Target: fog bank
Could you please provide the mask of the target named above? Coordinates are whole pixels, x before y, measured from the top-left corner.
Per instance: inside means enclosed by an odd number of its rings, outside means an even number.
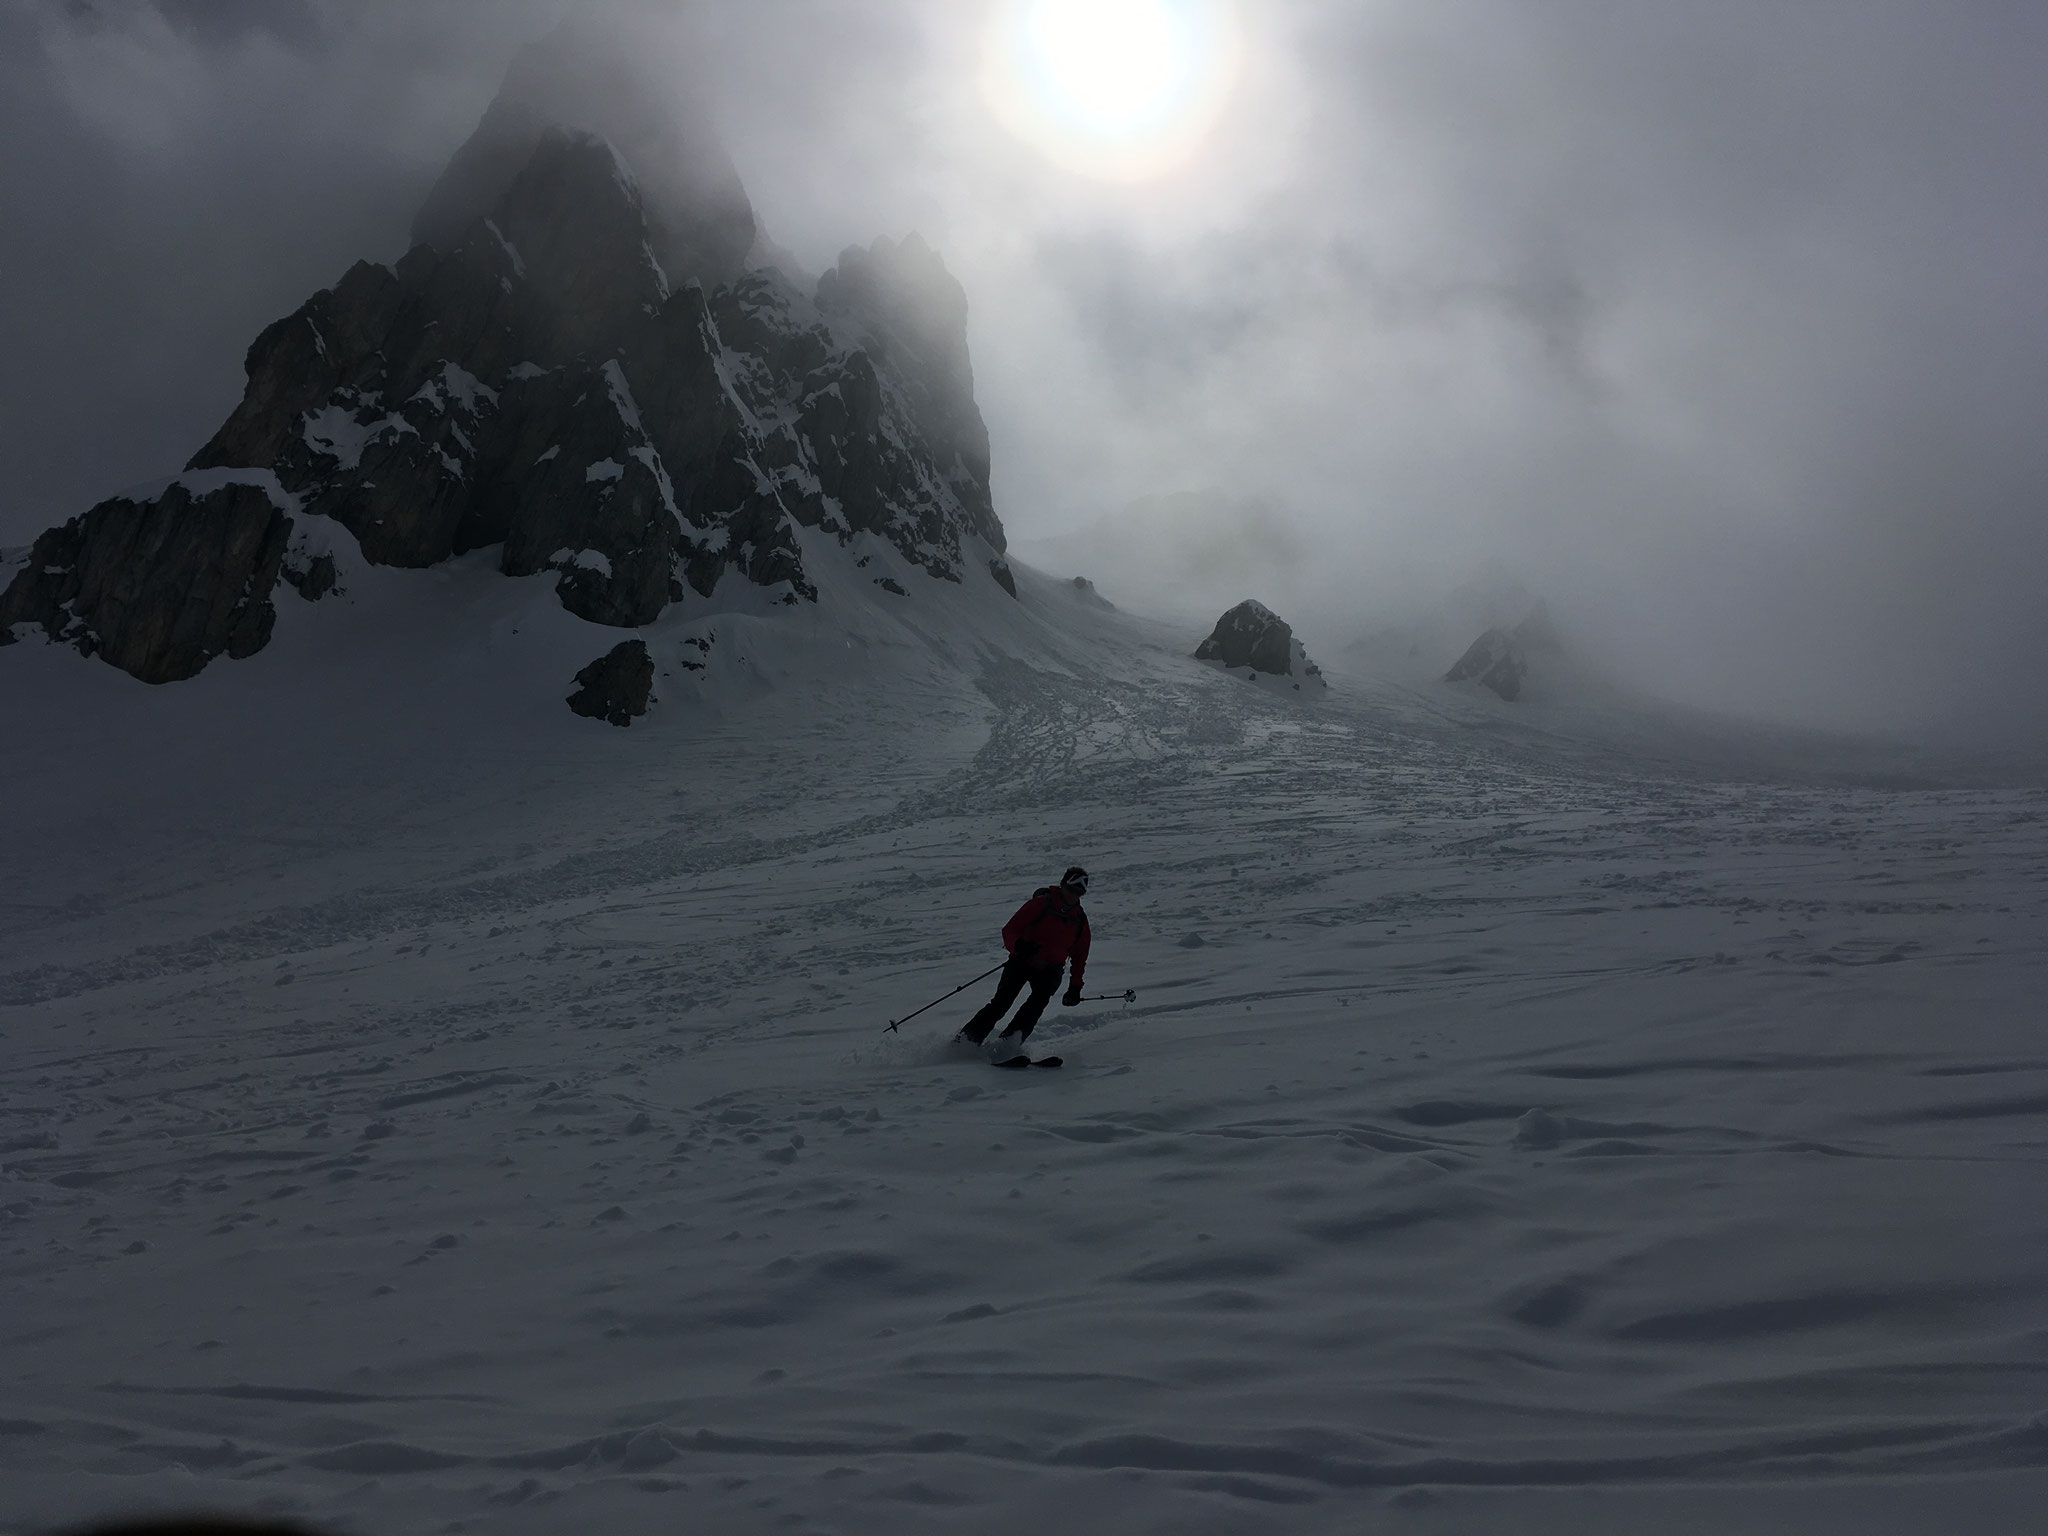
[[[2038,299],[2038,252],[2048,245],[2048,12],[1992,2],[1765,5],[1270,2],[1246,7],[1235,87],[1205,139],[1179,168],[1138,183],[1093,181],[1010,135],[981,96],[982,9],[917,0],[609,7],[720,129],[767,233],[816,271],[848,243],[919,230],[968,289],[977,390],[993,441],[998,512],[1020,544],[1070,537],[1142,498],[1203,489],[1278,509],[1292,532],[1273,576],[1334,631],[1353,608],[1362,633],[1406,598],[1504,570],[1643,683],[1688,701],[1828,725],[2040,735],[2048,718],[2043,585],[2048,568],[2048,308]],[[445,159],[474,126],[513,53],[565,9],[544,0],[102,4],[0,4],[0,121],[15,152],[1,169],[0,543],[17,543],[110,492],[181,463],[234,403],[247,342],[361,255],[393,260]]]

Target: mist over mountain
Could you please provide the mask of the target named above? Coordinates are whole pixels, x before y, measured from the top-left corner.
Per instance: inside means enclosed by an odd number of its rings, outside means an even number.
[[[1509,573],[1497,570],[1439,593],[1414,592],[1399,600],[1378,602],[1359,615],[1341,653],[1363,668],[1411,678],[1439,675],[1484,631],[1512,629],[1539,618],[1545,629],[1553,627],[1547,603]]]
[[[1190,617],[1207,615],[1251,595],[1284,606],[1306,589],[1311,546],[1286,512],[1267,500],[1208,489],[1146,495],[1073,532],[1019,541],[1017,555],[1059,574],[1084,574],[1115,600]]]
[[[729,575],[794,604],[818,596],[808,559],[869,563],[876,540],[929,578],[990,582],[1015,595],[989,490],[988,435],[974,402],[964,293],[918,236],[849,249],[811,292],[774,264],[725,151],[702,119],[683,120],[610,35],[567,25],[523,52],[476,132],[456,154],[415,222],[423,238],[393,268],[363,261],[254,341],[242,404],[166,487],[109,500],[41,536],[0,591],[0,644],[28,625],[153,683],[192,677],[217,655],[246,658],[267,644],[282,586],[313,602],[338,592],[327,522],[340,525],[371,564],[421,568],[492,546],[506,576],[555,572],[562,606],[595,626],[643,627],[692,594],[708,599]],[[800,531],[815,530],[838,546],[804,553]]]
[[[736,278],[756,248],[759,230],[751,203],[716,128],[689,92],[652,79],[631,57],[622,39],[597,25],[566,23],[543,41],[520,50],[479,125],[448,163],[412,222],[412,240],[448,252],[459,246],[513,186],[549,129],[574,126],[606,140],[634,172],[652,250],[672,285],[698,280],[708,289]]]
[[[2048,697],[2001,663],[2043,643],[2040,395],[2048,338],[2032,298],[2048,128],[2038,102],[2048,23],[2024,6],[1736,6],[1367,8],[1301,0],[1245,8],[1236,86],[1200,155],[1145,185],[1092,186],[1012,140],[982,100],[982,10],[922,1],[671,7],[601,0],[576,10],[625,26],[674,101],[609,135],[660,134],[696,113],[717,123],[756,220],[808,273],[830,269],[849,241],[919,229],[975,299],[976,400],[992,433],[991,489],[1012,535],[1039,540],[1089,526],[1143,495],[1217,484],[1284,504],[1326,570],[1376,615],[1406,591],[1447,591],[1497,559],[1549,596],[1588,643],[1694,702],[1818,723],[2026,734],[2048,725]],[[491,103],[518,51],[561,19],[559,0],[456,5],[20,3],[0,9],[0,122],[26,152],[0,168],[1,325],[17,363],[0,383],[0,547],[12,545],[182,461],[235,406],[248,339],[362,257],[396,262],[413,219]],[[695,162],[683,182],[709,192],[721,168]],[[1326,660],[1353,628],[1316,626]]]

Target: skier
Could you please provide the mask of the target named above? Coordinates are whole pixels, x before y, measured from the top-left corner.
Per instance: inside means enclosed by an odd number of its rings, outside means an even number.
[[[1081,1001],[1083,975],[1090,947],[1090,928],[1080,901],[1088,886],[1087,871],[1077,866],[1068,868],[1058,885],[1038,889],[1002,928],[1002,938],[1009,955],[992,1000],[962,1028],[958,1038],[979,1046],[1025,988],[1030,995],[998,1038],[1027,1040],[1059,982],[1064,965],[1071,959],[1072,975],[1062,1005],[1075,1006]]]

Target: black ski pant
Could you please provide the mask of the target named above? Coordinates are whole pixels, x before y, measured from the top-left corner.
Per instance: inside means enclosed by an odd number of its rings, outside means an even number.
[[[982,1043],[1025,988],[1029,986],[1029,996],[1001,1035],[1005,1039],[1014,1036],[1026,1041],[1062,978],[1063,964],[1046,968],[1013,956],[1004,966],[995,995],[961,1030],[962,1037],[978,1045]]]

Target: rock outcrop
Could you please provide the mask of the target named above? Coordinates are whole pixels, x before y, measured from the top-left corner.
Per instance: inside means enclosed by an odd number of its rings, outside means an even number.
[[[567,697],[568,708],[579,716],[603,720],[615,726],[628,727],[633,719],[645,715],[651,696],[656,664],[642,639],[625,640],[575,674],[576,691]]]
[[[1546,608],[1540,603],[1513,629],[1490,627],[1477,638],[1445,675],[1446,683],[1475,682],[1508,703],[1521,698],[1530,672],[1530,655],[1559,650],[1559,645]]]
[[[1527,674],[1526,656],[1510,632],[1498,628],[1487,630],[1478,637],[1446,674],[1446,682],[1475,681],[1506,701],[1512,702],[1519,697]]]
[[[1245,600],[1222,615],[1213,630],[1194,653],[1196,659],[1280,677],[1295,676],[1322,682],[1321,669],[1311,662],[1288,624],[1272,611],[1255,600]]]
[[[986,436],[964,372],[964,297],[921,241],[848,252],[812,304],[773,270],[750,270],[708,294],[700,284],[673,290],[653,250],[640,190],[610,144],[585,134],[551,128],[493,209],[450,254],[417,245],[394,270],[363,264],[257,340],[245,401],[193,464],[271,466],[308,511],[342,522],[374,563],[421,566],[496,544],[507,575],[556,570],[565,607],[596,624],[645,625],[688,588],[707,595],[727,572],[812,598],[795,527],[880,535],[933,575],[958,580],[969,567],[964,539],[1003,548],[989,493]],[[920,326],[957,339],[959,355],[897,341]],[[951,297],[914,323],[902,291]]]
[[[492,546],[506,575],[553,573],[563,606],[593,624],[635,628],[731,577],[779,591],[786,604],[816,599],[799,534],[809,528],[844,546],[872,535],[936,579],[990,580],[1016,596],[989,490],[988,435],[973,398],[963,290],[917,236],[849,249],[809,294],[779,267],[748,264],[762,247],[746,195],[717,141],[634,80],[634,68],[570,27],[520,57],[501,95],[420,211],[417,244],[393,267],[364,262],[260,335],[247,353],[245,398],[187,469],[268,472],[286,506],[251,545],[249,529],[172,533],[198,503],[174,490],[153,503],[95,508],[83,529],[17,578],[0,609],[40,621],[61,607],[71,616],[47,627],[154,681],[187,675],[215,654],[245,655],[268,638],[269,594],[294,517],[339,523],[374,564],[417,568]],[[98,614],[117,591],[127,607],[155,615],[192,603],[222,610],[198,640],[117,642]],[[219,571],[200,574],[205,540],[223,543]],[[323,578],[292,566],[287,577],[306,596]],[[36,572],[61,568],[77,593]]]
[[[53,642],[73,644],[85,655],[97,655],[148,683],[189,679],[218,654],[239,658],[254,654],[268,641],[277,615],[270,595],[277,582],[291,527],[275,489],[259,482],[233,481],[199,493],[177,483],[150,501],[115,497],[37,538],[24,566],[0,597],[0,635],[19,624],[39,625]]]

